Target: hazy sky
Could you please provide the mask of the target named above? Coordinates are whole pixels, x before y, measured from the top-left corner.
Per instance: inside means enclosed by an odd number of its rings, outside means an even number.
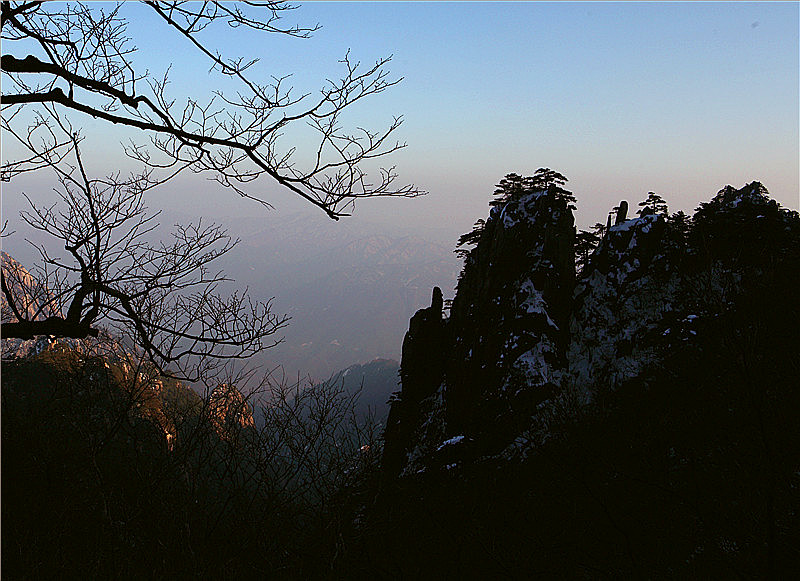
[[[230,56],[260,57],[261,61],[253,70],[256,76],[294,74],[293,81],[301,90],[315,90],[342,70],[337,62],[349,48],[351,57],[367,64],[391,53],[390,69],[403,83],[362,103],[351,119],[372,129],[387,125],[395,114],[406,119],[398,135],[409,147],[393,157],[402,178],[431,192],[425,199],[363,201],[354,218],[409,220],[461,233],[486,214],[494,185],[509,171],[527,175],[543,165],[564,173],[578,199],[577,225],[584,227],[605,219],[606,212],[622,198],[636,204],[651,190],[661,193],[673,209],[691,210],[729,183],[737,187],[755,179],[762,181],[782,205],[798,209],[798,3],[478,3],[326,2],[302,4],[288,20],[307,25],[323,25],[309,40],[272,37],[240,29],[209,30],[207,40]],[[171,63],[174,95],[206,95],[210,86],[207,62],[185,41],[166,32],[143,6],[124,7],[131,20],[129,32],[140,51],[135,61],[158,75]],[[175,183],[166,205],[242,215],[260,210],[227,192],[217,192],[213,183]],[[260,185],[280,211],[293,211],[304,206],[266,180]],[[117,133],[98,164],[122,165]],[[21,186],[7,186],[4,207],[14,210],[8,196]],[[106,138],[102,126],[89,124],[89,129]]]

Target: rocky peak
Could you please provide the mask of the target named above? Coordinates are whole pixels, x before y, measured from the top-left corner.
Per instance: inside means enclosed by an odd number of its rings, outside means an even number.
[[[434,290],[433,305],[414,314],[405,340],[401,368],[402,392],[393,404],[387,429],[384,463],[388,473],[409,472],[423,467],[429,462],[450,462],[460,450],[471,446],[477,454],[496,453],[508,445],[532,411],[558,388],[559,375],[566,366],[565,352],[569,339],[569,314],[575,275],[573,250],[575,231],[569,193],[553,185],[543,185],[513,174],[501,183],[503,196],[492,203],[491,215],[466,237],[478,245],[467,253],[465,263],[448,319],[441,319],[441,296]]]
[[[446,402],[448,432],[475,434],[486,432],[493,443],[490,447],[501,446],[506,437],[497,433],[499,425],[510,425],[506,412],[523,414],[548,396],[553,387],[553,375],[563,363],[563,350],[568,341],[568,321],[574,276],[574,221],[568,201],[553,188],[535,189],[522,188],[514,191],[504,203],[496,205],[491,212],[477,246],[468,256],[453,302],[449,324],[452,341],[452,358],[447,370]]]
[[[615,222],[615,226],[619,225],[626,221],[627,218],[628,204],[626,200],[622,200],[619,205],[616,213]]]
[[[666,252],[665,243],[667,221],[665,215],[643,212],[639,218],[617,220],[606,232],[582,272],[575,289],[570,322],[571,340],[568,352],[569,366],[569,381],[574,388],[574,395],[579,403],[586,404],[638,374],[654,360],[655,355],[647,338],[657,327],[665,312],[672,308],[678,286],[677,274]],[[628,207],[623,200],[619,208]]]
[[[800,221],[796,212],[781,209],[758,181],[737,189],[727,186],[690,218],[681,213],[671,216],[648,207],[629,220],[626,200],[614,209],[616,216],[575,281],[575,232],[568,191],[511,174],[504,181],[487,219],[458,242],[476,245],[463,253],[466,259],[448,319],[441,319],[438,308],[423,309],[413,317],[403,352],[402,389],[391,413],[402,426],[386,427],[386,449],[395,473],[412,474],[432,468],[454,467],[472,458],[525,456],[555,434],[559,422],[569,421],[564,410],[593,405],[625,386],[642,384],[661,363],[670,344],[695,341],[699,319],[716,317],[714,297],[698,296],[697,289],[705,284],[712,295],[725,282],[723,301],[733,301],[745,274],[787,257],[796,260]]]
[[[749,265],[759,270],[767,255],[777,251],[783,254],[793,251],[791,241],[796,238],[798,225],[798,212],[779,207],[776,201],[770,198],[767,190],[761,183],[754,181],[738,189],[726,185],[710,202],[700,204],[692,220],[693,226],[689,242],[691,246],[702,249],[706,255],[723,264],[731,265],[738,264],[737,269]]]
[[[585,279],[595,272],[615,278],[620,282],[635,275],[648,265],[661,252],[661,244],[665,229],[665,217],[660,214],[645,213],[641,217],[630,219],[619,219],[625,212],[618,212],[616,223],[607,230],[582,274]],[[622,201],[619,208],[627,207],[627,203]]]
[[[720,190],[710,203],[717,210],[728,210],[738,208],[740,204],[747,205],[764,206],[770,204],[771,200],[768,195],[767,189],[759,182],[754,181],[737,190],[733,186],[729,185]]]
[[[423,412],[421,407],[423,400],[433,396],[442,383],[447,352],[446,326],[443,317],[443,297],[440,287],[434,287],[431,306],[420,310],[412,317],[402,345],[402,364],[400,372],[403,389],[401,394],[392,404],[385,432],[384,467],[388,475],[395,476],[403,466],[413,432]]]

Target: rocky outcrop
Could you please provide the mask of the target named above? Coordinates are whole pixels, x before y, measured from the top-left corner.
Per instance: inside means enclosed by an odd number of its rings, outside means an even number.
[[[496,204],[481,231],[474,233],[479,243],[468,255],[448,319],[441,318],[441,298],[436,289],[432,306],[415,314],[404,342],[401,368],[402,390],[393,404],[385,436],[384,466],[388,473],[413,472],[432,464],[451,466],[468,456],[498,453],[511,443],[540,403],[557,392],[566,363],[566,349],[569,342],[569,315],[575,276],[573,250],[575,232],[573,216],[567,199],[555,188],[522,187]]]
[[[252,408],[245,397],[235,386],[224,383],[217,386],[208,396],[208,416],[212,426],[222,440],[235,440],[243,429],[254,428],[255,424]]]
[[[626,200],[615,209],[616,215],[576,281],[574,245],[575,231],[569,200],[558,187],[533,188],[518,178],[511,194],[494,203],[487,221],[462,238],[478,244],[468,252],[448,319],[442,319],[437,307],[422,310],[413,317],[403,350],[402,389],[392,407],[392,423],[387,427],[384,463],[391,475],[420,473],[432,469],[448,469],[473,460],[524,458],[590,407],[601,407],[623,387],[644,388],[657,377],[662,378],[671,355],[696,341],[705,321],[714,324],[741,308],[757,309],[736,297],[751,296],[763,277],[764,288],[790,288],[784,264],[800,262],[800,220],[797,213],[780,208],[758,181],[737,189],[727,185],[709,202],[700,206],[693,218],[646,207],[630,220]]]
[[[0,292],[0,311],[3,324],[20,322],[20,320],[43,321],[51,317],[61,317],[63,313],[58,299],[46,285],[6,252],[0,252],[0,263],[6,288],[11,296],[13,305],[9,304],[5,291]],[[41,335],[26,339],[18,338],[5,338],[0,328],[0,346],[3,360],[21,359],[34,356],[47,351],[56,351],[71,350],[90,357],[101,357],[113,362],[124,363],[133,357],[105,329],[98,329],[97,335],[79,339]]]
[[[575,274],[573,252],[575,230],[573,217],[567,202],[554,191],[529,189],[513,194],[506,203],[493,207],[477,246],[468,256],[452,307],[448,324],[452,340],[452,355],[448,361],[445,397],[448,436],[463,435],[477,442],[481,453],[494,453],[503,448],[538,404],[552,396],[565,366],[565,348],[569,340],[568,319]]]
[[[400,375],[403,388],[401,394],[393,400],[385,429],[385,445],[383,461],[385,474],[395,476],[404,465],[410,443],[423,415],[423,401],[434,395],[442,384],[448,347],[445,323],[443,319],[443,297],[440,287],[434,287],[431,306],[420,310],[413,316],[403,342]]]
[[[56,299],[48,289],[44,286],[20,263],[4,251],[0,251],[0,267],[3,275],[4,283],[13,299],[13,306],[8,303],[5,291],[0,294],[0,311],[3,323],[20,320],[18,318],[33,320],[43,320],[50,316],[62,314]]]
[[[43,320],[50,316],[61,314],[52,295],[25,267],[6,252],[0,252],[0,262],[5,288],[0,294],[0,315],[3,324],[23,319],[34,320]],[[51,349],[59,341],[45,335],[31,339],[0,339],[0,347],[2,347],[2,358],[6,360],[29,357]],[[62,340],[72,347],[77,346],[77,342],[73,340]],[[13,304],[9,304],[5,290],[11,295]]]
[[[568,352],[571,381],[576,386],[581,403],[589,403],[598,392],[618,386],[622,381],[638,375],[656,356],[647,337],[658,328],[665,313],[672,310],[679,281],[664,246],[666,223],[664,215],[647,214],[638,218],[620,221],[609,229],[593,254],[575,289],[570,326],[572,337]]]

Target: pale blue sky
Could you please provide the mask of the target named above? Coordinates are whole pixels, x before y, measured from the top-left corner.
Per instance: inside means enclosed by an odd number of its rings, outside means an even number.
[[[737,186],[760,179],[782,205],[798,209],[798,3],[478,3],[326,2],[302,4],[290,20],[324,27],[307,40],[267,36],[240,29],[209,31],[208,40],[229,56],[261,57],[255,76],[293,73],[296,86],[312,91],[340,70],[336,62],[350,48],[352,58],[368,63],[392,53],[391,72],[405,81],[387,92],[363,102],[353,119],[368,127],[379,128],[399,114],[406,120],[398,135],[409,145],[393,159],[404,181],[413,182],[431,193],[423,200],[372,200],[360,204],[355,218],[404,220],[435,224],[447,215],[443,228],[466,232],[477,218],[485,217],[493,187],[507,172],[529,174],[544,165],[564,173],[578,199],[578,225],[584,227],[603,220],[608,210],[623,198],[635,205],[650,189],[661,193],[673,209],[691,210],[726,184]],[[164,28],[141,6],[124,7],[132,21],[129,33],[141,51],[136,60],[158,74],[171,62],[175,95],[202,95],[210,86],[207,63],[183,39],[164,35]],[[208,207],[232,215],[252,213],[254,209],[226,191],[218,194],[208,182]],[[293,211],[302,205],[266,180],[262,186],[280,211]],[[168,204],[185,205],[198,190],[196,184],[176,184]],[[108,148],[108,164],[115,165],[117,152]]]

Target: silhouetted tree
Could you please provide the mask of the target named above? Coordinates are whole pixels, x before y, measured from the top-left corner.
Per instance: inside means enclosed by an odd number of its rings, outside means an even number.
[[[247,357],[278,342],[269,338],[285,325],[288,318],[271,313],[271,302],[253,301],[246,292],[236,292],[227,297],[220,296],[219,287],[227,278],[210,269],[237,244],[220,226],[201,222],[177,227],[171,242],[151,243],[146,238],[156,226],[156,215],[146,209],[142,196],[152,187],[146,175],[94,179],[87,176],[77,134],[56,114],[53,122],[73,144],[64,160],[73,164],[71,170],[58,163],[52,166],[59,184],[55,191],[60,199],[53,206],[39,206],[29,198],[30,208],[21,217],[30,226],[56,240],[68,252],[66,257],[52,255],[44,242],[38,245],[42,263],[30,273],[4,264],[0,274],[4,305],[2,327],[3,337],[28,339],[42,335],[77,338],[99,335],[98,322],[114,328],[119,335],[132,338],[156,367],[194,381],[222,360]]]
[[[576,199],[573,194],[562,187],[568,180],[561,174],[548,168],[540,168],[530,177],[523,177],[515,173],[508,174],[498,185],[494,193],[497,197],[489,203],[492,207],[503,205],[512,198],[527,193],[544,190],[554,194],[557,198],[566,200],[571,209],[575,209]]]
[[[268,206],[263,196],[246,191],[250,183],[264,175],[325,211],[333,219],[343,216],[357,198],[420,194],[414,186],[394,187],[394,168],[382,169],[378,181],[368,181],[363,164],[402,148],[404,144],[388,141],[402,122],[397,117],[384,132],[361,129],[349,134],[341,125],[342,115],[358,100],[384,91],[400,81],[388,79],[387,57],[364,69],[345,55],[341,62],[345,69],[340,80],[328,80],[315,100],[308,94],[296,97],[283,77],[262,83],[251,76],[251,68],[259,59],[229,58],[207,43],[200,33],[214,24],[304,38],[318,28],[280,27],[280,17],[294,6],[284,2],[143,2],[163,24],[163,33],[182,37],[210,63],[211,70],[240,83],[235,97],[216,90],[214,98],[205,105],[189,97],[183,107],[167,93],[168,77],[155,78],[131,59],[136,50],[127,34],[127,23],[117,4],[109,9],[85,4],[55,4],[36,2],[2,2],[3,130],[23,143],[37,144],[31,157],[5,163],[2,167],[3,179],[59,162],[73,143],[48,134],[53,111],[74,111],[116,125],[138,129],[151,138],[152,149],[133,143],[124,150],[131,158],[154,170],[168,169],[164,181],[183,171],[209,172],[218,183]],[[298,163],[296,150],[278,142],[289,127],[307,125],[318,133],[318,144],[310,148],[303,167]],[[24,106],[38,103],[39,122],[30,128],[30,116],[20,114]]]
[[[637,213],[641,216],[649,214],[667,214],[668,210],[668,207],[666,203],[660,195],[653,192],[648,192],[648,195],[646,199],[638,204],[640,208]]]
[[[568,180],[565,176],[549,168],[539,168],[534,172],[534,176],[531,180],[531,185],[534,187],[539,187],[546,189],[552,186],[556,186],[560,187],[565,185]]]
[[[575,244],[576,266],[579,271],[582,271],[589,262],[589,256],[599,244],[601,237],[591,231],[581,230],[575,235]]]
[[[521,195],[529,190],[531,186],[530,182],[531,178],[526,178],[514,173],[510,173],[505,176],[496,187],[494,194],[496,198],[490,201],[490,206],[495,207],[504,205],[512,198]]]
[[[560,173],[548,168],[540,168],[535,172],[531,182],[532,187],[544,189],[555,194],[557,198],[564,199],[568,204],[571,209],[575,209],[576,199],[572,193],[563,188],[568,179]]]
[[[465,258],[471,250],[470,248],[460,248],[463,246],[470,246],[474,247],[479,241],[485,229],[485,220],[479,219],[475,222],[472,232],[466,233],[459,237],[456,247],[455,254],[461,258]]]
[[[609,231],[616,221],[616,218],[620,210],[620,206],[614,206],[609,213],[607,217],[607,222],[605,228],[605,232]]]
[[[667,218],[667,241],[675,248],[679,250],[685,250],[686,245],[691,227],[691,218],[682,211],[678,211]]]
[[[598,237],[598,239],[602,239],[606,232],[606,228],[603,224],[598,222],[594,224],[591,228],[592,233]]]

